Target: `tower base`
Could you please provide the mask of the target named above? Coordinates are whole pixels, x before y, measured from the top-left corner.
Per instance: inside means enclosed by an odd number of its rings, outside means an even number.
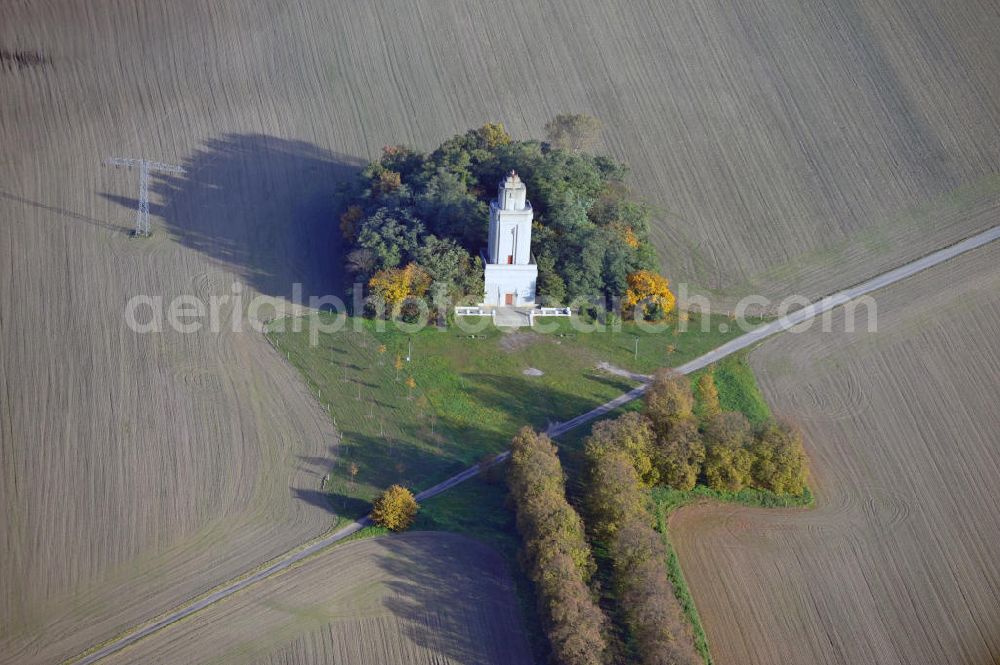
[[[486,264],[484,268],[485,293],[484,298],[484,305],[503,307],[531,307],[535,305],[535,296],[537,277],[537,266],[533,264]]]

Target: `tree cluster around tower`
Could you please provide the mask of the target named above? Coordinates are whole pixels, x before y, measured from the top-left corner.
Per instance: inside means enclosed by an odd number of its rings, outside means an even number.
[[[526,183],[534,212],[531,249],[538,266],[537,299],[540,304],[569,304],[572,300],[593,299],[609,308],[626,298],[634,299],[636,276],[658,273],[657,254],[648,240],[649,208],[634,198],[625,182],[627,167],[608,158],[538,141],[514,141],[498,122],[452,137],[428,154],[403,146],[386,146],[379,159],[366,166],[345,194],[347,203],[340,217],[340,228],[347,244],[346,267],[391,314],[399,314],[409,296],[425,297],[433,307],[454,302],[480,303],[483,293],[481,250],[486,246],[490,198],[502,177],[514,169]],[[650,319],[665,314],[661,306],[641,310]],[[657,302],[673,304],[672,297]]]

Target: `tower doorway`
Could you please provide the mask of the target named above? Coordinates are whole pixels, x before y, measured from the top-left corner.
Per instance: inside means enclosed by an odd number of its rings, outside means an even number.
[[[514,294],[512,293],[506,293],[505,296],[505,305],[508,306],[513,306],[514,304]]]

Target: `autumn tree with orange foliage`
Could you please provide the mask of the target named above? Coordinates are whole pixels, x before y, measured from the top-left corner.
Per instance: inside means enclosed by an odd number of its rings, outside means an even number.
[[[629,247],[633,249],[638,249],[640,246],[640,241],[634,230],[628,226],[619,227],[623,242]]]
[[[648,320],[656,320],[664,318],[674,308],[676,300],[669,288],[669,280],[655,272],[648,270],[641,270],[628,274],[627,279],[628,286],[623,301],[623,305],[627,313],[637,318],[641,317]]]
[[[393,316],[397,316],[403,303],[408,297],[421,297],[426,293],[431,281],[429,276],[422,268],[411,262],[403,268],[394,268],[378,271],[369,281],[369,286],[372,296],[385,305],[389,314]]]
[[[365,217],[363,209],[358,205],[350,205],[347,209],[340,217],[340,228],[342,237],[349,242],[353,241],[357,231],[358,225]]]

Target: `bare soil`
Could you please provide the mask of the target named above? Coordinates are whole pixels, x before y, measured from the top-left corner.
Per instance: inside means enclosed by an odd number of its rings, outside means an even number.
[[[1000,538],[1000,493],[995,479],[1000,471],[1000,349],[995,342],[1000,323],[1000,247],[994,243],[878,293],[878,333],[867,333],[862,315],[857,334],[812,332],[779,336],[750,356],[766,396],[775,410],[798,420],[805,430],[817,508],[809,511],[768,511],[726,506],[702,506],[680,510],[671,521],[673,538],[717,664],[860,663],[994,663],[1000,650],[1000,560],[994,554]],[[837,316],[832,329],[844,331],[842,316]]]
[[[475,540],[453,534],[420,532],[348,543],[211,608],[192,619],[170,627],[111,657],[108,663],[209,663],[305,665],[319,662],[388,665],[479,663],[500,665],[532,663],[512,582],[503,559],[494,550]]]
[[[0,47],[11,53],[42,53],[49,64],[0,72],[0,500],[0,662],[50,662],[69,656],[323,531],[332,518],[317,489],[336,454],[334,429],[290,368],[255,334],[136,335],[123,326],[122,308],[133,295],[227,295],[238,280],[246,293],[288,298],[299,281],[304,296],[341,292],[334,195],[339,181],[390,143],[430,148],[453,133],[499,119],[519,138],[541,136],[544,122],[562,110],[592,112],[606,124],[601,149],[631,164],[637,190],[657,208],[653,237],[670,278],[729,296],[757,289],[769,295],[826,293],[990,225],[1000,193],[1000,52],[995,47],[1000,18],[990,0],[803,3],[693,2],[628,6],[584,0],[523,4],[513,20],[494,2],[455,0],[400,2],[114,0],[98,3],[42,0],[0,6]],[[185,166],[186,176],[153,175],[153,239],[131,242],[137,174],[99,166],[113,156],[142,157]]]

